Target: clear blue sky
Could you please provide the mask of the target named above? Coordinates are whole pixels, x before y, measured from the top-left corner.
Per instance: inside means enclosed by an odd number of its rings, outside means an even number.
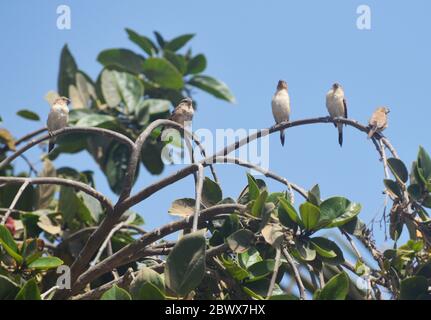
[[[195,118],[194,128],[264,128],[274,124],[269,103],[278,79],[285,79],[289,84],[292,103],[292,119],[297,119],[326,115],[325,94],[333,82],[338,81],[345,87],[350,117],[364,123],[378,104],[391,107],[390,125],[386,133],[408,165],[415,157],[420,143],[431,152],[431,143],[429,139],[431,55],[429,32],[431,28],[431,2],[423,0],[397,2],[388,0],[274,1],[233,1],[221,0],[214,2],[193,0],[165,1],[22,1],[0,1],[1,40],[0,67],[1,117],[16,136],[42,125],[18,118],[14,113],[23,107],[35,110],[45,119],[50,108],[43,98],[46,92],[56,88],[60,49],[67,43],[81,69],[95,78],[101,68],[95,58],[102,49],[118,47],[139,49],[128,40],[124,28],[128,27],[148,36],[156,29],[169,38],[185,33],[197,33],[191,44],[195,53],[204,52],[208,60],[207,73],[225,81],[237,97],[237,105],[231,105],[203,93],[194,95],[200,107]],[[338,147],[336,130],[331,124],[293,128],[287,132],[285,148],[280,147],[278,134],[271,137],[270,169],[307,188],[319,182],[324,197],[340,194],[363,204],[361,218],[367,222],[377,213],[382,213],[383,171],[372,143],[356,130],[346,127],[344,148]],[[160,192],[134,208],[146,220],[149,229],[173,219],[166,213],[172,200],[184,197],[193,197],[193,179],[189,178]],[[245,169],[219,166],[218,170],[226,196],[236,197],[246,182]],[[84,154],[60,157],[56,162],[57,166],[69,165],[98,171],[93,159]],[[356,28],[356,8],[361,4],[370,5],[372,12],[372,30],[362,32]],[[63,31],[56,29],[56,7],[62,4],[70,5],[72,12],[72,30]],[[97,173],[97,187],[114,199],[103,175]],[[160,178],[142,173],[135,190]],[[280,184],[268,182],[272,191],[281,189]],[[29,154],[35,162],[40,153],[37,149]],[[166,168],[163,176],[175,171],[178,167]]]

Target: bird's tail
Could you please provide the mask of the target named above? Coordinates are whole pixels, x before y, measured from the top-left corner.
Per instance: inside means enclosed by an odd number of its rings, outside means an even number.
[[[48,153],[50,153],[54,148],[55,144],[55,140],[54,139],[50,139],[52,140],[49,140]]]
[[[343,126],[340,122],[338,125],[338,141],[340,146],[342,147],[343,141]]]
[[[281,130],[280,133],[280,138],[282,146],[284,146],[285,140],[285,135],[284,130]]]
[[[369,139],[375,134],[376,130],[376,126],[372,126],[374,127],[371,127],[368,133],[368,134],[367,138]]]

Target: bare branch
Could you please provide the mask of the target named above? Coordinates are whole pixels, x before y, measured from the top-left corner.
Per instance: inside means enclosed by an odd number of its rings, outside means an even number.
[[[193,219],[193,223],[192,232],[196,232],[198,228],[198,222],[199,218],[201,201],[204,175],[204,169],[203,167],[200,163],[198,166],[198,175],[196,184],[196,188],[195,211]]]
[[[86,184],[77,181],[66,179],[51,177],[26,178],[22,177],[0,177],[0,183],[13,184],[22,184],[27,182],[31,185],[42,185],[46,184],[57,185],[69,186],[84,192],[91,196],[95,198],[107,209],[108,213],[113,211],[113,207],[109,199],[105,196],[97,191]]]
[[[285,247],[282,250],[283,254],[287,260],[291,267],[293,271],[295,280],[297,284],[300,295],[300,299],[303,300],[305,300],[306,296],[305,295],[305,290],[298,268],[297,268],[294,260]]]
[[[280,264],[281,256],[281,250],[280,248],[276,248],[276,252],[274,270],[271,279],[269,288],[268,289],[267,297],[271,297],[275,286],[275,284],[277,277]]]
[[[25,180],[18,191],[10,205],[9,209],[8,210],[3,217],[1,224],[4,225],[7,221],[8,218],[14,209],[17,203],[25,190],[29,184],[29,180]]]
[[[50,138],[73,133],[77,133],[96,134],[114,139],[131,147],[135,146],[134,145],[133,141],[124,135],[113,131],[101,128],[91,127],[67,127],[62,129],[61,129],[45,135],[35,140],[33,140],[28,143],[23,147],[15,152],[10,156],[2,161],[0,164],[0,169],[4,168],[5,166],[9,164],[15,159],[28,150],[33,147],[44,141],[49,140]]]

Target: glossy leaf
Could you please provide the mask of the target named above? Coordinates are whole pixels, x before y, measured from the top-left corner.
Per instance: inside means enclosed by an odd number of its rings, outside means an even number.
[[[132,51],[127,49],[107,49],[99,53],[97,59],[103,66],[108,67],[116,67],[124,71],[129,72],[133,74],[139,74],[143,72],[142,65],[144,59],[140,56],[136,54]]]
[[[179,72],[170,62],[165,59],[159,58],[147,58],[143,64],[143,71],[146,77],[150,80],[154,82],[164,88],[171,89],[181,89],[184,85],[182,76]]]
[[[302,222],[303,222],[305,229],[309,230],[313,230],[316,226],[319,220],[320,216],[320,208],[314,205],[309,202],[304,202],[306,203],[301,204],[299,210],[300,208],[300,213]]]
[[[131,300],[131,297],[129,293],[125,290],[121,288],[114,284],[114,285],[101,296],[100,300]]]
[[[349,279],[348,275],[344,272],[342,272],[329,280],[320,292],[318,296],[318,300],[345,300],[347,295],[349,291]]]
[[[206,176],[203,183],[202,196],[202,202],[206,208],[210,207],[218,203],[222,200],[223,196],[222,191],[219,185],[214,181],[207,177]]]
[[[226,84],[216,79],[209,76],[201,75],[196,75],[190,79],[189,84],[207,92],[218,98],[225,100],[232,103],[235,103],[235,98],[228,88]]]
[[[418,167],[422,170],[424,177],[427,181],[431,179],[431,158],[424,148],[421,145],[419,148],[417,163]]]
[[[229,246],[231,250],[237,253],[242,253],[248,250],[249,247],[251,246],[254,239],[254,234],[250,230],[244,229],[242,229],[237,231],[232,234],[226,239]]]
[[[249,200],[255,200],[259,197],[260,193],[259,187],[258,186],[254,177],[249,174],[247,174],[248,184],[248,196]]]
[[[134,300],[162,300],[165,298],[164,293],[164,282],[161,276],[155,271],[147,267],[142,267],[139,271],[137,275],[130,285],[130,292]]]
[[[166,43],[164,47],[165,50],[170,50],[174,52],[179,50],[180,49],[189,41],[194,37],[194,34],[186,34],[177,37]]]
[[[41,300],[39,288],[38,287],[35,279],[30,279],[32,280],[27,281],[18,293],[15,298],[15,300]]]
[[[194,57],[188,62],[186,74],[197,74],[202,72],[206,69],[207,63],[205,56],[203,54],[199,54]]]
[[[21,288],[15,283],[4,275],[0,275],[0,300],[13,300]]]
[[[284,212],[286,212],[291,220],[297,224],[302,224],[302,223],[296,210],[286,199],[280,197],[279,199],[280,203],[284,210]]]
[[[314,205],[316,206],[320,206],[321,202],[321,198],[320,189],[318,184],[312,187],[312,188],[308,193],[308,201]]]
[[[340,226],[344,223],[346,223],[359,213],[360,209],[360,205],[355,203],[351,203],[348,199],[341,197],[332,197],[322,202],[320,206],[321,214],[319,226],[328,227]]]
[[[39,121],[40,119],[39,115],[31,110],[23,109],[24,110],[19,110],[16,114],[21,117],[25,119],[35,121]]]
[[[206,241],[203,232],[199,231],[194,233],[188,234],[181,238],[167,257],[165,269],[165,277],[166,285],[180,296],[184,296],[199,285],[204,277],[205,269],[205,253]]]
[[[403,198],[403,194],[401,189],[399,185],[394,181],[389,179],[384,179],[384,184],[387,189],[388,192],[392,194],[392,196],[402,199]]]
[[[60,65],[58,79],[58,94],[61,96],[69,96],[69,86],[75,84],[75,78],[78,68],[76,63],[67,45],[64,45],[61,52],[60,61]]]
[[[126,31],[128,35],[130,40],[136,44],[150,56],[153,56],[158,51],[156,46],[155,45],[152,41],[152,40],[145,36],[141,35],[130,29],[126,28]]]
[[[261,192],[253,204],[251,212],[254,217],[261,217],[264,207],[265,202],[268,195],[267,191],[265,190]]]
[[[28,266],[30,269],[45,270],[56,268],[64,263],[63,262],[62,260],[56,257],[51,256],[49,257],[41,257],[29,264]]]
[[[18,252],[18,247],[13,238],[10,232],[5,226],[1,225],[0,226],[0,244],[7,253],[15,260],[19,263],[22,263],[23,259],[21,255]]]
[[[408,181],[408,171],[404,163],[400,160],[396,158],[390,158],[386,160],[391,171],[394,175],[396,177],[401,181],[405,183]]]
[[[267,224],[261,231],[262,235],[267,243],[275,247],[279,247],[282,242],[284,238],[284,235],[280,226],[276,224]]]
[[[344,262],[344,258],[343,253],[336,243],[326,238],[320,237],[316,237],[311,239],[310,240],[314,250],[318,253],[322,261],[328,264],[334,265],[338,265]]]

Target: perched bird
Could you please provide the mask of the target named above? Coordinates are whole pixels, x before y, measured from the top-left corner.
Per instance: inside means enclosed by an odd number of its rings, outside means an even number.
[[[70,99],[63,97],[58,97],[51,106],[51,110],[48,116],[47,125],[48,131],[50,134],[55,131],[63,128],[67,126],[68,122],[69,112],[68,106],[70,102]],[[54,147],[55,143],[55,138],[50,138],[48,152],[51,152]]]
[[[347,106],[344,94],[344,91],[341,85],[337,83],[334,83],[331,89],[327,92],[326,97],[326,106],[331,118],[336,118],[343,117],[347,119],[348,115],[347,114]],[[335,127],[338,127],[339,136],[338,140],[341,147],[342,146],[343,140],[343,127],[342,123],[334,123]]]
[[[192,121],[194,113],[193,103],[191,98],[185,97],[187,98],[182,99],[178,105],[175,108],[169,118],[169,119],[182,125],[186,125],[187,123]]]
[[[387,107],[378,107],[374,112],[371,117],[369,121],[369,125],[370,129],[368,133],[368,139],[370,139],[376,132],[380,132],[387,128],[388,125],[387,120],[387,115],[390,111],[391,110]]]
[[[276,91],[272,99],[272,112],[275,120],[277,124],[284,122],[288,122],[290,115],[291,111],[290,106],[290,98],[288,92],[288,86],[286,82],[282,80],[279,80]],[[281,130],[280,133],[281,144],[284,146],[285,138],[284,130]]]

